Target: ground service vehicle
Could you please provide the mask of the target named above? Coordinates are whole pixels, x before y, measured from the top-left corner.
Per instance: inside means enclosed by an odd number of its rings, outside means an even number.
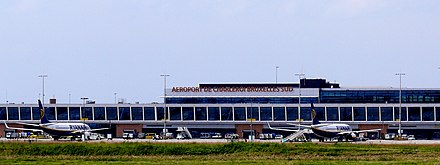
[[[134,139],[136,137],[136,133],[135,130],[123,130],[123,139]]]
[[[156,137],[156,133],[146,133],[145,138],[148,139],[154,139]]]
[[[91,133],[89,137],[89,139],[94,140],[100,140],[105,138],[104,135],[96,133]]]

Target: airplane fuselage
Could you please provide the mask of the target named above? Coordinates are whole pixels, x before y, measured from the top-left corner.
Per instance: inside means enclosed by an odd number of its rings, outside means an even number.
[[[352,130],[351,126],[350,126],[346,124],[318,124],[316,125],[312,125],[311,128],[314,134],[322,138],[330,138],[339,137],[341,132],[351,132]]]
[[[50,123],[46,124],[40,124],[40,128],[44,130],[43,131],[49,134],[59,136],[68,136],[79,135],[83,132],[89,132],[91,129],[87,124],[83,123]]]

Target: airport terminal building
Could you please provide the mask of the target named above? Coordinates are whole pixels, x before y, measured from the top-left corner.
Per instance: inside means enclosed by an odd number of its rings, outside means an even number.
[[[91,127],[111,127],[110,133],[117,137],[122,136],[123,129],[133,129],[139,132],[147,133],[151,132],[160,133],[165,126],[171,132],[175,131],[177,127],[186,127],[195,134],[203,132],[235,133],[243,137],[254,130],[256,134],[278,132],[268,129],[267,123],[279,127],[291,127],[285,123],[311,124],[311,103],[314,104],[318,119],[324,123],[345,123],[351,125],[355,130],[382,128],[382,133],[397,133],[399,121],[404,134],[415,134],[419,138],[433,139],[440,138],[440,89],[401,88],[345,88],[336,83],[331,83],[323,79],[301,79],[300,83],[238,83],[200,84],[194,87],[172,87],[166,90],[165,103],[131,104],[126,103],[114,104],[55,104],[46,104],[46,116],[53,122],[84,122],[89,123]],[[40,114],[37,104],[0,104],[0,119],[12,124],[18,122],[39,123]],[[0,135],[4,136],[5,126],[0,125]],[[399,108],[401,108],[401,113],[399,116]]]

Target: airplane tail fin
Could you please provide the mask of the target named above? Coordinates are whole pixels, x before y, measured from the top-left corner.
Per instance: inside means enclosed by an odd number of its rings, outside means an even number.
[[[321,124],[317,118],[316,117],[317,113],[316,115],[316,112],[315,108],[312,102],[311,104],[312,118],[313,125]]]
[[[45,109],[42,105],[41,100],[38,100],[39,107],[40,111],[40,120],[41,124],[43,124],[50,123],[50,122],[45,115]]]

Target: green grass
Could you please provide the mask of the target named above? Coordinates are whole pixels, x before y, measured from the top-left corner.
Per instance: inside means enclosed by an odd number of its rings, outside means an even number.
[[[190,143],[79,143],[0,143],[0,164],[236,164],[353,164],[439,164],[440,145],[375,145],[342,143],[334,144],[300,143],[294,144],[282,143],[230,143],[212,144]]]

